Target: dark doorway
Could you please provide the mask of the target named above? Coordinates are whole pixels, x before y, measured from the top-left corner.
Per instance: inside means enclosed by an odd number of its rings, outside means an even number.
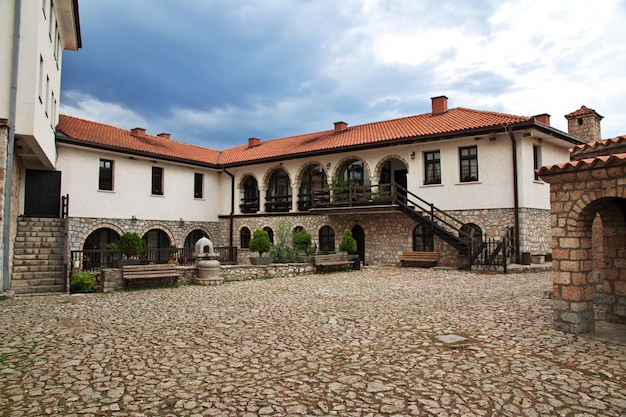
[[[362,263],[365,263],[365,235],[364,230],[361,226],[357,225],[352,228],[352,232],[353,236],[357,243],[357,253],[359,256]]]
[[[59,218],[60,214],[61,176],[61,171],[56,171],[26,170],[25,183],[25,192],[24,215],[27,217],[36,217]]]
[[[407,188],[407,175],[408,171],[405,169],[401,170],[398,170],[394,171],[394,183],[395,183],[400,186],[399,192],[400,194],[403,198],[403,202],[406,202],[407,192],[405,191]]]

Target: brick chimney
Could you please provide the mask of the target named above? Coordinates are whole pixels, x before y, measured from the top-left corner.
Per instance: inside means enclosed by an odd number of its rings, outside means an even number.
[[[533,117],[536,121],[546,125],[550,126],[550,115],[546,113],[545,113],[543,114],[542,114],[534,116]]]
[[[438,114],[446,112],[448,110],[447,103],[448,98],[445,96],[436,96],[438,97],[433,97],[431,98],[432,104],[432,114]]]
[[[130,130],[133,135],[144,137],[146,136],[146,130],[145,128],[135,127]]]
[[[596,111],[583,105],[580,109],[564,116],[568,122],[568,133],[572,136],[582,139],[588,142],[601,141],[601,132],[600,123],[604,116],[599,115]]]
[[[248,148],[252,148],[260,145],[261,141],[259,138],[255,138],[253,137],[248,139]]]
[[[337,133],[337,131],[342,131],[347,129],[348,125],[347,123],[342,121],[337,121],[339,122],[334,122],[334,129]]]
[[[169,140],[171,138],[171,134],[169,133],[160,133],[156,135],[159,137],[167,140]]]

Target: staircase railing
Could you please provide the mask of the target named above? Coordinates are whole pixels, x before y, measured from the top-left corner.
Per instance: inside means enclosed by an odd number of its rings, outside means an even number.
[[[70,234],[69,227],[69,193],[61,197],[61,217],[64,221],[64,239],[63,262],[64,266],[65,286],[64,290],[69,293],[70,289],[70,271],[71,271],[69,255],[70,244],[69,239]]]

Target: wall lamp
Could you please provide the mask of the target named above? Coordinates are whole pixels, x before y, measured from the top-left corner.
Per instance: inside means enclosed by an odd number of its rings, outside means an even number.
[[[138,218],[134,215],[132,215],[131,219],[132,221],[136,221],[137,219]]]
[[[414,160],[416,155],[414,150],[412,153],[411,151],[410,157],[413,161]]]
[[[331,163],[329,162],[327,163],[326,164],[326,168],[329,169],[330,169],[331,165]]]

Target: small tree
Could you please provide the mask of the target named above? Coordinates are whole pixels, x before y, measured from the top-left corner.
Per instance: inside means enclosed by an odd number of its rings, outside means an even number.
[[[258,252],[260,258],[263,253],[267,252],[273,247],[270,240],[267,231],[260,229],[254,230],[253,236],[249,242],[249,248],[251,251]]]
[[[118,243],[110,246],[114,246],[116,250],[117,250],[128,259],[133,258],[141,257],[145,253],[146,249],[146,244],[137,233],[133,232],[127,232],[122,235]]]
[[[95,280],[94,276],[86,272],[82,272],[84,273],[73,274],[70,279],[70,293],[87,293],[92,292],[95,284]]]
[[[295,261],[295,254],[293,244],[292,223],[285,220],[278,221],[278,228],[276,234],[276,242],[272,249],[273,262],[277,263],[289,263]]]
[[[350,254],[355,254],[357,251],[357,243],[353,236],[352,232],[348,229],[345,229],[343,235],[342,239],[339,245],[339,250],[348,252]]]
[[[298,253],[309,255],[311,252],[312,242],[312,238],[310,233],[304,228],[294,233],[293,238],[293,242],[294,250]]]

